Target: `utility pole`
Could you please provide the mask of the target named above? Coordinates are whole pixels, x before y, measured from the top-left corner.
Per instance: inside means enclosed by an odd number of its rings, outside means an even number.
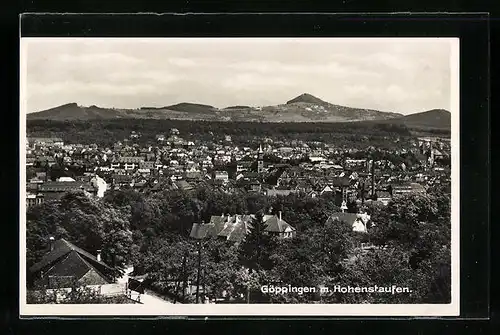
[[[182,287],[182,298],[184,304],[185,302],[185,297],[187,281],[186,264],[188,253],[188,251],[187,250],[183,260],[182,271],[183,284]]]
[[[373,200],[375,196],[375,181],[374,177],[375,169],[375,162],[376,161],[372,160],[371,171],[371,196]]]
[[[201,241],[198,241],[198,258],[197,275],[196,294],[196,302],[198,305],[199,301],[199,294],[200,280],[201,262]]]

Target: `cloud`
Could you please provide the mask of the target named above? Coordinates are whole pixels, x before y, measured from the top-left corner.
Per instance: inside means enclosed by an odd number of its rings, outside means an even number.
[[[143,83],[139,83],[123,85],[116,85],[109,83],[84,83],[77,81],[67,81],[63,82],[48,84],[35,84],[27,85],[31,95],[50,95],[67,94],[71,91],[71,95],[82,93],[97,93],[100,95],[110,95],[115,96],[136,95],[152,93],[158,91],[158,86],[153,84]]]
[[[56,56],[56,61],[60,62],[73,64],[77,63],[81,63],[94,64],[101,62],[111,62],[115,64],[118,63],[134,64],[138,64],[143,62],[143,60],[128,56],[123,54],[117,53],[90,53],[86,54],[77,55],[73,54],[61,54]]]
[[[428,108],[449,108],[450,77],[449,42],[430,40],[417,42],[413,40],[303,39],[154,39],[149,40],[125,39],[92,39],[82,38],[73,40],[49,39],[30,39],[27,60],[28,68],[27,86],[30,110],[39,110],[51,107],[55,101],[70,102],[84,100],[103,107],[120,102],[132,108],[148,105],[166,105],[184,101],[201,102],[217,106],[240,104],[251,105],[280,104],[301,93],[310,93],[335,104],[410,113]]]
[[[241,73],[226,79],[222,81],[222,86],[227,89],[234,90],[260,90],[267,89],[275,87],[281,87],[294,85],[286,78],[274,77],[270,77],[263,75],[255,73]]]

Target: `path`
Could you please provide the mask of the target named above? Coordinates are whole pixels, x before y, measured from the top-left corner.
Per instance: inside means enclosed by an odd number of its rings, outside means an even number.
[[[157,297],[145,290],[145,294],[139,294],[138,292],[132,291],[131,293],[131,297],[132,299],[137,301],[139,298],[141,303],[150,306],[150,305],[154,305],[159,306],[167,304],[172,304],[172,302],[167,301],[161,298]],[[120,278],[116,279],[118,283],[127,283],[129,278],[130,273],[133,271],[133,267],[130,267],[125,270],[125,274]]]

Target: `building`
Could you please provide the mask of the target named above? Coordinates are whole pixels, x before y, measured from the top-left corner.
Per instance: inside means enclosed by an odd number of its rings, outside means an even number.
[[[252,228],[252,222],[255,218],[255,215],[242,215],[238,214],[234,215],[229,215],[223,214],[220,216],[212,216],[209,223],[200,228],[193,225],[192,235],[195,230],[208,230],[202,234],[209,236],[216,237],[233,242],[241,242],[250,231]],[[276,235],[281,238],[293,238],[296,234],[296,229],[282,219],[280,211],[278,215],[267,215],[263,216],[263,221],[266,227],[265,232]]]
[[[289,196],[287,195],[298,193],[299,191],[295,189],[285,189],[273,188],[275,189],[270,189],[266,191],[266,195],[269,196]]]
[[[417,183],[406,183],[408,184],[392,185],[391,184],[390,191],[392,198],[408,195],[421,194],[426,192],[424,187],[421,185]]]
[[[97,190],[90,182],[83,182],[75,181],[71,182],[67,181],[58,181],[54,182],[46,182],[38,185],[38,192],[44,197],[45,201],[52,199],[58,199],[68,192],[83,191],[93,195],[97,194]]]
[[[263,150],[261,145],[259,148],[258,154],[257,167],[257,172],[260,174],[264,172],[264,155]]]
[[[69,242],[64,239],[61,239],[51,243],[49,252],[37,263],[29,269],[29,278],[28,283],[35,287],[42,287],[50,289],[63,288],[70,288],[73,283],[84,286],[101,285],[105,285],[114,282],[114,269],[102,261],[100,251],[95,256]]]
[[[282,219],[282,215],[281,210],[278,215],[279,216],[273,215],[270,217],[265,215],[263,219],[266,226],[265,230],[267,233],[274,234],[281,238],[292,238],[296,236],[296,229]]]
[[[344,222],[352,227],[353,232],[367,233],[370,225],[370,215],[362,213],[348,213],[342,212],[340,213],[332,213],[326,221],[325,225],[331,224],[335,221]]]
[[[214,175],[214,179],[217,180],[227,181],[226,182],[229,180],[228,172],[226,171],[215,171]]]
[[[386,191],[377,191],[376,194],[377,201],[380,201],[382,204],[387,206],[391,200],[392,198],[390,192]]]
[[[64,145],[64,141],[60,138],[56,137],[52,137],[50,138],[28,138],[28,144],[32,147],[36,146],[43,147],[55,146],[56,147],[63,147]]]
[[[44,200],[44,198],[42,194],[35,194],[27,193],[26,196],[26,206],[29,207],[41,204]]]
[[[138,169],[140,165],[140,164],[144,163],[145,159],[142,157],[137,157],[133,156],[129,157],[130,156],[124,156],[119,158],[120,167],[126,170],[131,170]]]

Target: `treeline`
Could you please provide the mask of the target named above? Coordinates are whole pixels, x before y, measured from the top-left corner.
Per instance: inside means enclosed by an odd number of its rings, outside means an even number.
[[[404,126],[398,125],[356,122],[344,123],[274,123],[197,121],[175,120],[127,119],[119,119],[115,120],[65,121],[37,120],[29,120],[27,124],[28,136],[38,137],[47,136],[57,136],[70,143],[93,143],[109,145],[129,137],[131,131],[141,132],[142,136],[137,142],[142,143],[154,142],[157,134],[167,134],[171,128],[177,128],[184,139],[191,140],[195,139],[208,141],[222,139],[224,135],[231,135],[234,143],[246,143],[254,137],[268,137],[273,139],[286,141],[293,140],[332,142],[340,141],[353,142],[367,142],[380,140],[387,138],[411,136],[410,131]]]
[[[180,283],[195,282],[198,275],[197,242],[188,237],[193,222],[209,222],[211,215],[232,214],[257,214],[249,234],[240,245],[215,238],[203,240],[201,255],[201,285],[205,288],[203,295],[210,299],[224,297],[231,302],[294,303],[320,302],[327,303],[450,303],[450,227],[450,195],[437,188],[434,193],[399,199],[384,207],[369,207],[374,225],[368,235],[356,235],[347,223],[336,221],[326,224],[329,214],[339,210],[330,197],[311,198],[298,194],[281,197],[269,197],[257,194],[245,193],[235,196],[205,186],[194,191],[167,191],[156,193],[139,193],[132,190],[121,190],[107,193],[103,199],[89,198],[80,193],[69,193],[61,199],[29,208],[27,215],[27,248],[28,266],[37,261],[46,252],[48,237],[65,238],[92,253],[102,248],[103,259],[120,268],[133,264],[137,273],[149,273],[152,287],[187,302],[193,302],[193,297],[181,295]],[[397,286],[410,288],[413,292],[404,294],[305,294],[267,295],[260,292],[261,285],[283,286],[331,286],[337,285],[364,286]],[[264,235],[259,216],[269,213],[277,214],[280,210],[284,220],[297,229],[296,238],[283,240]],[[360,242],[372,242],[376,248],[367,254],[358,249]]]

